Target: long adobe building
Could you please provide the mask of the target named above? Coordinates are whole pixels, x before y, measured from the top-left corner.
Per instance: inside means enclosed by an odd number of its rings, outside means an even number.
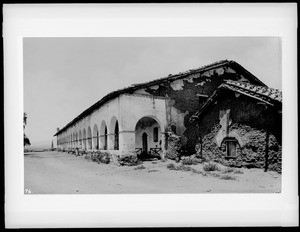
[[[87,150],[102,150],[112,154],[122,155],[131,152],[148,152],[152,150],[163,152],[168,150],[168,132],[172,132],[180,136],[182,145],[187,152],[195,153],[195,146],[199,141],[199,128],[195,120],[191,120],[192,117],[198,117],[197,112],[205,106],[210,98],[218,89],[223,84],[230,80],[236,83],[243,83],[268,88],[265,84],[235,61],[227,60],[223,60],[218,62],[195,69],[151,81],[146,83],[134,84],[129,87],[117,90],[108,94],[89,108],[85,110],[62,128],[56,132],[58,149],[63,150],[68,150],[76,148]]]

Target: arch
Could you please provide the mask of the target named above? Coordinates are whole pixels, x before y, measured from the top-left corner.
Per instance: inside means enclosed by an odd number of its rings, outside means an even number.
[[[82,138],[83,142],[83,149],[87,149],[86,142],[86,130],[84,127],[83,132],[83,140]]]
[[[93,143],[94,147],[92,148],[96,149],[99,149],[99,133],[97,124],[95,124],[93,130]]]
[[[119,124],[117,118],[114,116],[113,116],[110,123],[109,130],[109,149],[114,150],[119,150]]]
[[[135,126],[135,146],[137,150],[141,150],[144,154],[145,153],[149,152],[151,148],[154,149],[162,149],[162,143],[163,137],[162,139],[163,132],[162,134],[162,129],[159,122],[153,117],[146,116],[139,119]]]
[[[88,149],[92,149],[92,135],[91,128],[89,125],[87,132],[87,145]]]
[[[108,137],[107,139],[108,134],[107,125],[106,127],[106,122],[103,120],[100,127],[100,149],[107,150],[107,145]]]

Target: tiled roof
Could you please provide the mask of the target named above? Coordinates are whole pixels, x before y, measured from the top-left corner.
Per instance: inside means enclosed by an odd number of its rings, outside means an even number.
[[[236,81],[228,80],[226,80],[224,85],[223,83],[220,87],[225,87],[229,88],[233,90],[242,91],[249,94],[253,96],[259,97],[266,100],[268,99],[277,101],[282,102],[282,92],[277,89],[267,87],[263,86],[254,85],[249,83]]]
[[[236,62],[229,60],[223,60],[207,65],[206,65],[196,69],[191,69],[185,72],[181,72],[177,74],[171,74],[166,77],[161,78],[153,80],[148,82],[136,84],[132,84],[131,86],[121,89],[112,92],[106,95],[100,100],[84,111],[75,118],[65,126],[53,135],[55,136],[66,130],[68,128],[86,116],[91,114],[94,111],[100,108],[104,104],[110,100],[115,98],[122,94],[127,93],[131,93],[136,90],[145,87],[163,83],[165,82],[169,82],[187,77],[189,75],[196,73],[202,73],[215,68],[226,66],[230,66],[236,69],[238,69],[242,72],[247,74],[253,81],[264,85],[259,79],[249,72]]]
[[[190,122],[192,122],[201,115],[214,100],[224,88],[239,93],[266,103],[270,105],[274,105],[274,103],[278,103],[281,104],[282,102],[282,93],[280,90],[263,86],[254,85],[246,82],[234,81],[230,80],[226,80],[223,84],[221,84],[218,88],[207,100],[195,114],[190,117]]]

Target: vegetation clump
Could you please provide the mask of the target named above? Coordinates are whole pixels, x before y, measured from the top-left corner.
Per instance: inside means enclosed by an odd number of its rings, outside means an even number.
[[[242,170],[238,169],[233,172],[235,174],[244,174],[244,172]]]
[[[168,164],[167,167],[169,170],[182,171],[192,171],[194,173],[199,174],[203,174],[201,175],[206,176],[206,173],[201,172],[203,171],[197,170],[188,166],[180,165],[176,166],[173,164]]]
[[[196,165],[202,162],[201,161],[201,160],[195,157],[185,157],[183,158],[182,159],[182,164],[185,165]]]
[[[140,165],[136,167],[135,166],[134,170],[139,170],[144,169],[146,168],[142,165]]]
[[[227,169],[226,167],[224,171],[223,169],[223,173],[234,173],[235,171],[235,169],[230,167],[227,167]]]
[[[203,166],[203,170],[206,171],[219,171],[219,168],[217,164],[211,162],[209,163],[208,163]]]
[[[95,153],[89,153],[84,156],[84,159],[90,160],[94,162],[100,163],[104,163],[106,164],[110,163],[111,159],[110,154],[106,152],[99,151]]]
[[[219,178],[221,179],[226,180],[235,180],[237,179],[233,176],[226,174],[227,175],[223,175]]]
[[[138,159],[139,158],[135,155],[122,155],[117,157],[117,162],[118,160],[119,165],[124,166],[134,166],[138,165],[142,163],[142,161]]]

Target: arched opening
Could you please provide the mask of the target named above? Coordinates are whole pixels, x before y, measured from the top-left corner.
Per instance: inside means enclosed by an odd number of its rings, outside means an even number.
[[[147,139],[148,141],[148,136],[146,132],[145,131],[142,135],[142,152],[147,152],[148,150],[148,142]]]
[[[86,145],[86,131],[84,128],[83,133],[83,140],[82,138],[83,142],[83,149],[87,150],[85,149],[87,148]]]
[[[115,116],[111,120],[109,129],[109,148],[107,149],[115,150],[119,150],[119,128],[118,121]]]
[[[93,130],[93,141],[94,149],[99,149],[99,134],[97,124],[95,124]]]
[[[107,127],[105,121],[102,121],[100,129],[100,149],[105,150],[107,150]]]
[[[88,145],[88,149],[92,149],[92,135],[90,125],[88,128],[87,141]]]
[[[119,150],[119,130],[118,121],[116,121],[115,129],[114,134],[115,137],[114,142],[114,150]]]
[[[158,155],[159,157],[159,153],[162,149],[162,133],[160,125],[157,120],[151,117],[142,117],[137,123],[135,129],[135,146],[137,154],[142,156],[145,157],[149,155]]]

